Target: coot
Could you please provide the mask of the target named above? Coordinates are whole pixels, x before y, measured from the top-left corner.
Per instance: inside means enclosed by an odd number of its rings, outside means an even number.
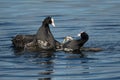
[[[87,33],[86,32],[82,32],[79,34],[77,35],[82,37],[80,38],[75,40],[71,40],[63,44],[63,50],[66,51],[79,51],[82,46],[88,41],[89,37]]]
[[[50,24],[54,26],[52,27],[55,27],[54,20],[54,19],[50,17],[46,17],[42,23],[42,25],[38,30],[33,41],[32,42],[25,45],[26,48],[29,49],[45,50],[52,50],[50,49],[55,50],[61,47],[59,46],[61,45],[57,40],[56,41],[50,30],[49,25]]]
[[[60,44],[61,45],[57,40],[56,41],[52,34],[49,27],[49,24],[52,24],[55,28],[54,19],[50,17],[46,17],[42,23],[42,25],[39,29],[35,35],[16,35],[12,40],[13,46],[16,48],[21,48],[25,49],[23,48],[30,49],[37,49],[35,48],[40,49],[55,49],[60,48]]]

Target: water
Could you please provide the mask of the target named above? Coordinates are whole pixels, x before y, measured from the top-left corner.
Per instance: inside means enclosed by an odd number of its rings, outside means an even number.
[[[1,0],[0,3],[0,80],[119,80],[120,78],[120,53],[119,55],[120,49],[120,12],[119,7],[120,9],[120,1],[118,0],[28,0]],[[48,53],[33,52],[17,53],[12,49],[11,38],[17,34],[33,34],[37,31],[41,24],[41,22],[45,17],[51,15],[55,20],[56,28],[54,28],[50,26],[52,32],[54,36],[58,41],[62,42],[64,37],[68,35],[74,36],[75,38],[78,33],[82,31],[86,31],[89,34],[90,38],[88,42],[83,46],[88,47],[98,47],[103,49],[103,51],[97,52],[82,52],[82,54],[71,54],[60,51],[58,52],[46,52]]]

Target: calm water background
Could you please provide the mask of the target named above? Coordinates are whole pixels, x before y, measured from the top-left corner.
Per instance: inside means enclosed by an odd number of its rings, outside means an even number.
[[[0,0],[0,80],[120,80],[120,0],[28,0]],[[51,15],[55,20],[56,28],[51,27],[51,30],[53,34],[58,41],[62,42],[64,37],[68,35],[70,35],[76,37],[76,33],[77,34],[82,31],[86,31],[89,34],[90,38],[88,42],[83,46],[87,47],[96,47],[103,48],[104,50],[100,52],[82,52],[82,54],[71,54],[63,52],[45,53],[33,52],[17,53],[12,49],[11,38],[17,34],[35,34],[38,29],[40,26],[42,21],[45,17]]]

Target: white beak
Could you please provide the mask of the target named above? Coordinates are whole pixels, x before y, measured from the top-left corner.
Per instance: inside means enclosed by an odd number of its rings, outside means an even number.
[[[80,33],[76,36],[80,37],[81,35],[81,33]]]
[[[55,26],[54,19],[52,17],[51,19],[52,23],[51,24],[54,28]]]
[[[84,34],[84,31],[83,31],[76,36],[80,37],[83,32]]]

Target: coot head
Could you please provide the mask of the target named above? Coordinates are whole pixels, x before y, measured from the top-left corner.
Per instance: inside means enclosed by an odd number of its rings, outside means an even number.
[[[83,31],[77,35],[80,37],[82,38],[80,39],[83,39],[87,41],[89,38],[88,34],[85,32]]]
[[[45,18],[43,22],[43,24],[51,24],[54,28],[55,26],[54,19],[51,17],[49,16]]]

